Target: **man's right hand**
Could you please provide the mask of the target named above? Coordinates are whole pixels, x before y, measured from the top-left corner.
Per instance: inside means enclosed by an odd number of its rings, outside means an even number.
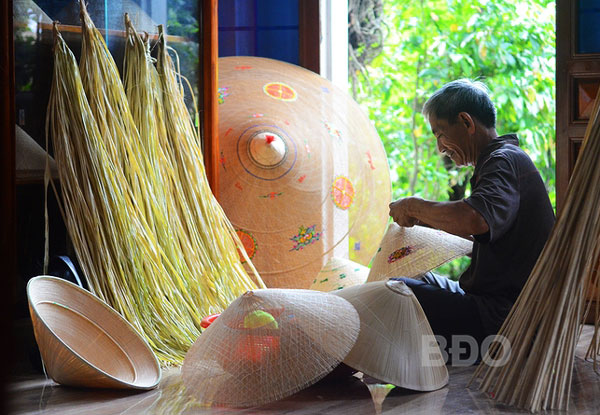
[[[390,211],[389,214],[393,219],[399,226],[407,227],[411,227],[418,224],[420,221],[409,213],[410,205],[412,203],[412,199],[417,199],[413,197],[408,197],[390,203],[389,207]]]

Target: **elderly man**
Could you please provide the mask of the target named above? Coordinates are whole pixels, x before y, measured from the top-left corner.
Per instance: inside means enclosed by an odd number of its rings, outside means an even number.
[[[428,120],[440,152],[448,156],[459,166],[474,165],[470,196],[460,201],[439,202],[410,197],[398,200],[390,204],[390,215],[400,226],[412,226],[420,223],[474,240],[471,264],[461,276],[458,283],[430,273],[424,274],[422,281],[403,279],[413,290],[420,302],[436,335],[443,336],[442,345],[450,354],[449,358],[454,361],[466,358],[455,355],[467,346],[463,342],[480,345],[487,336],[497,333],[522,289],[548,237],[555,220],[554,213],[541,177],[530,158],[520,147],[516,134],[498,136],[496,132],[496,111],[485,86],[480,82],[457,80],[445,85],[431,96],[424,106],[423,113]],[[472,349],[468,352],[471,358],[474,354]]]

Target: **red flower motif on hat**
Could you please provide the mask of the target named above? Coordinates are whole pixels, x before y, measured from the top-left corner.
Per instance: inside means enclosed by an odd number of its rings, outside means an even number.
[[[290,86],[280,82],[271,82],[264,85],[263,90],[266,94],[275,99],[286,101],[296,101],[297,97],[296,91]]]
[[[334,179],[332,186],[332,196],[334,204],[339,208],[343,210],[346,210],[352,205],[355,194],[355,190],[350,180],[343,176],[339,176]]]
[[[249,232],[241,229],[236,229],[236,232],[249,258],[252,259],[255,255],[257,251],[258,245],[256,240],[253,235]],[[242,254],[238,251],[239,256],[242,263],[245,263],[246,261]]]
[[[390,264],[399,260],[409,255],[415,251],[415,247],[411,246],[406,246],[392,252],[389,256],[387,262]]]

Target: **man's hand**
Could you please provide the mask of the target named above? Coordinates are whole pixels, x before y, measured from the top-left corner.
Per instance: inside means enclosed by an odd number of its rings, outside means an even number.
[[[410,213],[410,207],[413,202],[414,197],[408,197],[392,202],[389,206],[390,210],[389,214],[393,219],[399,226],[407,227],[411,227],[419,223],[419,220]]]
[[[415,225],[429,226],[435,229],[440,229],[449,233],[470,239],[470,235],[478,235],[489,231],[487,223],[481,215],[463,200],[459,201],[439,202],[428,201],[417,197],[407,197],[393,202],[389,205],[390,211],[390,215],[398,225],[406,227],[411,227]]]

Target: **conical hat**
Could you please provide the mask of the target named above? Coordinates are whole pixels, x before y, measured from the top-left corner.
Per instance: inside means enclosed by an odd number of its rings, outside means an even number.
[[[311,285],[309,289],[314,290],[327,292],[365,283],[369,272],[369,268],[350,260],[336,257],[332,257],[328,261],[326,265],[321,269]]]
[[[219,59],[219,142],[221,150],[219,172],[219,202],[241,238],[251,259],[267,286],[271,288],[308,288],[329,258],[334,256],[348,258],[364,265],[370,262],[385,231],[391,194],[390,177],[386,154],[375,128],[359,106],[347,93],[324,78],[304,68],[271,59],[252,57],[228,57]]]
[[[56,163],[54,159],[46,154],[45,150],[29,135],[19,126],[15,124],[15,160],[17,179],[25,181],[34,178],[43,177],[46,166],[46,160],[47,156],[52,178],[57,178],[58,176]]]
[[[81,387],[151,389],[157,386],[161,375],[157,359],[147,344],[127,321],[120,316],[115,310],[87,291],[65,280],[49,276],[38,276],[28,281],[27,292],[31,317],[35,336],[47,374],[58,383]]]
[[[418,301],[411,290],[404,282],[391,280],[368,283],[333,292],[334,294],[347,299],[358,311],[360,318],[360,334],[352,350],[344,360],[345,364],[367,375],[398,386],[419,391],[429,391],[441,388],[448,383],[448,373],[440,350],[427,319]]]
[[[358,314],[351,304],[339,297],[319,291],[287,289],[265,289],[250,291],[236,299],[198,338],[186,355],[182,370],[183,381],[189,394],[202,404],[241,407],[257,406],[288,396],[314,383],[331,371],[343,360],[356,341],[360,324]]]
[[[472,249],[472,242],[460,237],[441,231],[422,226],[406,227],[401,227],[395,223],[391,223],[373,260],[367,282],[385,280],[391,277],[405,277],[414,278],[439,266],[453,259],[470,253]]]

